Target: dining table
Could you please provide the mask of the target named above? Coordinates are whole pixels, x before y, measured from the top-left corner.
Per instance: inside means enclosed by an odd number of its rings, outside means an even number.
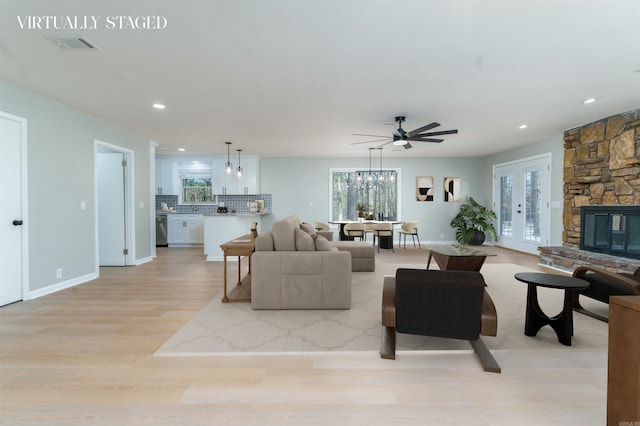
[[[404,223],[404,221],[390,220],[364,220],[360,221],[348,220],[335,220],[327,222],[331,224],[339,225],[339,239],[343,241],[351,239],[344,233],[344,228],[346,224],[351,223],[375,224],[384,223],[391,223],[395,225]]]

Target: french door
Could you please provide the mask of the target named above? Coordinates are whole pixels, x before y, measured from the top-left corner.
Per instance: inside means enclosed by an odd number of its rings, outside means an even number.
[[[538,254],[537,247],[549,244],[550,198],[550,169],[551,157],[549,153],[543,155],[494,166],[493,206],[497,216],[497,223],[498,245],[515,250],[534,254]]]

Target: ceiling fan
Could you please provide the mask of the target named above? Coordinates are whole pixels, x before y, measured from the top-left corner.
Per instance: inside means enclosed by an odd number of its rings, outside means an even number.
[[[451,130],[430,132],[428,131],[441,125],[438,123],[434,122],[408,132],[402,128],[402,124],[405,120],[406,116],[396,116],[394,121],[398,123],[398,129],[394,128],[392,136],[388,136],[364,134],[352,134],[355,136],[380,137],[381,139],[352,143],[351,145],[379,142],[384,142],[377,147],[380,147],[392,143],[397,146],[401,146],[406,149],[413,148],[409,141],[420,142],[427,142],[440,143],[444,139],[432,138],[432,136],[439,136],[451,134],[457,134],[459,130]]]

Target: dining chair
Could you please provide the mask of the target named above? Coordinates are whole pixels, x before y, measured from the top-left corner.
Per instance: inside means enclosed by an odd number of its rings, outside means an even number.
[[[374,245],[376,237],[378,240],[378,253],[380,250],[381,245],[386,249],[390,249],[395,252],[393,244],[393,223],[389,222],[384,222],[375,224],[374,231]]]
[[[351,240],[355,238],[359,238],[362,241],[365,235],[364,229],[364,225],[359,222],[349,222],[344,227],[344,233],[347,237],[347,238]]]
[[[403,223],[399,232],[400,234],[400,242],[404,236],[404,249],[406,249],[406,239],[407,235],[411,235],[414,247],[415,247],[415,237],[417,237],[419,250],[421,246],[419,239],[418,232],[418,221],[408,221],[410,222]]]
[[[315,223],[314,221],[314,226],[317,232],[317,234],[324,236],[327,240],[332,241],[333,239],[333,231],[332,231],[327,223],[316,221]]]
[[[373,245],[375,245],[375,236],[374,232],[375,228],[375,224],[373,223],[364,223],[364,240],[366,243],[367,235],[367,234],[371,234],[373,237]]]

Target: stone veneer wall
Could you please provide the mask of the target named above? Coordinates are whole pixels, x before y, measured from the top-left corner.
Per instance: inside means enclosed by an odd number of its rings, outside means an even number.
[[[580,207],[587,205],[640,205],[640,108],[599,120],[584,126],[564,131],[564,173],[563,246],[579,248],[580,238]]]
[[[623,271],[632,272],[640,266],[640,261],[579,250],[581,223],[581,207],[587,205],[640,205],[640,108],[593,122],[564,132],[564,193],[562,246],[554,247],[539,247],[541,264],[570,272],[581,265],[594,265],[613,271]]]

